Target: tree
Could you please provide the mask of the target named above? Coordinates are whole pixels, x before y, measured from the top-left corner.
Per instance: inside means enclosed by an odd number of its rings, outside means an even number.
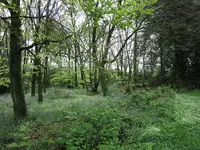
[[[22,66],[21,68],[22,60],[22,51],[24,51],[28,50],[34,57],[34,58],[38,58],[37,57],[30,49],[34,47],[40,47],[47,43],[52,42],[58,42],[56,41],[52,41],[49,37],[41,40],[33,40],[34,42],[30,45],[28,45],[24,47],[22,46],[24,43],[22,33],[22,18],[29,19],[40,19],[44,17],[40,15],[36,16],[26,15],[25,11],[23,12],[25,15],[22,15],[22,9],[20,7],[21,1],[19,0],[14,0],[10,1],[4,0],[0,0],[0,3],[3,8],[8,10],[10,12],[10,16],[6,17],[1,17],[5,22],[9,24],[8,20],[6,19],[10,19],[10,51],[9,62],[10,60],[9,72],[10,70],[11,89],[11,93],[13,102],[14,114],[14,118],[18,120],[19,119],[25,118],[27,115],[27,111],[25,99],[24,94],[22,76]],[[39,84],[42,85],[41,78],[42,74],[41,70],[39,70],[40,74],[39,73],[40,80]],[[40,60],[35,61],[39,64],[41,64]],[[39,33],[37,32],[31,31],[34,33]],[[25,8],[25,6],[22,7]]]
[[[27,115],[27,111],[25,99],[24,95],[22,79],[21,74],[21,43],[22,35],[21,30],[20,7],[20,0],[12,0],[9,4],[7,0],[1,0],[0,2],[4,4],[8,9],[10,13],[11,22],[10,26],[10,69],[11,89],[11,94],[13,102],[14,114],[14,118],[18,120],[19,119],[25,118]]]
[[[199,13],[199,3],[193,0],[184,0],[180,2],[174,0],[168,1],[164,0],[160,0],[158,4],[163,5],[162,9],[159,10],[152,18],[150,27],[153,32],[152,33],[158,38],[157,42],[160,52],[161,67],[160,72],[162,77],[164,73],[172,80],[172,84],[176,85],[178,87],[196,86],[197,88],[199,85],[199,81],[198,74],[199,68],[197,67],[200,63],[196,60],[199,60],[198,44],[199,38],[198,32],[199,28],[197,25],[200,21],[196,16],[197,13]]]
[[[107,63],[111,63],[115,62],[118,57],[123,50],[127,43],[130,39],[142,25],[144,21],[145,16],[147,16],[152,13],[152,9],[147,7],[149,7],[154,3],[157,1],[143,1],[142,3],[132,0],[126,1],[120,0],[118,1],[80,1],[80,4],[86,15],[87,16],[91,18],[93,27],[92,30],[92,46],[93,52],[92,54],[94,63],[96,67],[94,68],[98,68],[102,92],[103,92],[103,95],[107,95],[108,91],[106,77],[106,70],[105,66]],[[115,56],[114,56],[113,60],[108,60],[108,55],[110,52],[112,39],[116,29],[118,28],[123,30],[128,27],[133,29],[133,31],[125,40]],[[102,38],[98,38],[99,36],[97,32],[100,28],[104,28],[103,34],[104,40],[103,38],[101,43],[101,39]],[[99,44],[100,42],[102,45],[103,49],[100,50],[100,57],[98,57],[97,53],[100,48],[97,44]],[[138,22],[138,27],[134,28],[133,23],[137,19],[142,22]],[[96,78],[95,76],[94,79]]]

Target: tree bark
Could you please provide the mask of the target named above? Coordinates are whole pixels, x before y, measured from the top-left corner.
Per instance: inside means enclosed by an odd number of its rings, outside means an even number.
[[[99,67],[99,74],[100,78],[101,88],[103,95],[103,96],[107,96],[108,94],[108,87],[106,79],[106,74],[105,65],[107,61],[108,53],[110,46],[111,38],[115,28],[115,25],[114,25],[110,28],[106,41],[106,43],[104,52],[102,56],[102,60]]]
[[[92,51],[93,65],[94,77],[93,79],[92,92],[96,93],[98,90],[98,79],[97,74],[98,64],[97,60],[98,62],[97,57],[97,42],[96,38],[97,30],[97,23],[95,19],[94,20],[94,25],[92,35]]]
[[[101,65],[99,68],[100,79],[102,94],[103,92],[103,96],[107,96],[108,94],[108,88],[106,78],[105,66],[106,65],[102,64]]]
[[[20,0],[12,0],[12,4],[14,4],[15,8],[13,9],[17,9],[17,11],[12,9],[10,9],[11,19],[10,38],[10,69],[11,89],[11,94],[13,102],[14,114],[14,118],[17,120],[24,118],[27,116],[27,111],[24,93],[23,88],[23,83],[21,73],[21,40],[22,36],[21,31],[21,21],[19,15],[20,17]]]

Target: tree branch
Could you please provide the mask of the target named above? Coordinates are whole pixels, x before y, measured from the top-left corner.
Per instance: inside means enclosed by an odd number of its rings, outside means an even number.
[[[39,46],[41,46],[45,44],[52,43],[57,43],[64,40],[65,39],[69,38],[73,35],[70,35],[61,40],[46,40],[48,39],[41,41],[43,42],[38,43],[34,42],[34,43],[26,47],[21,47],[20,51],[21,49],[21,51],[26,50],[28,50],[34,47],[35,46],[41,45]]]
[[[20,18],[31,19],[35,19],[49,17],[47,16],[19,16]],[[0,16],[1,19],[4,20],[14,18],[16,17],[7,16],[9,17],[4,17]]]
[[[21,49],[21,51],[26,50],[28,50],[34,47],[35,46],[39,45],[35,43],[32,44],[26,47],[21,47],[20,51]]]
[[[147,15],[140,23],[136,29],[128,36],[120,48],[120,49],[117,54],[114,58],[114,59],[109,61],[105,61],[105,63],[112,63],[116,61],[116,60],[122,52],[128,41],[138,30],[140,30],[143,23],[148,17]]]
[[[42,64],[39,62],[37,56],[29,49],[25,49],[31,54],[32,54],[35,59],[36,62],[41,66],[46,69],[48,67],[46,67]]]

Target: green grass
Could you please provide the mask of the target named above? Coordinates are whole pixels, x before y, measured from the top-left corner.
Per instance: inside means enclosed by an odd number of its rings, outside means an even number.
[[[116,90],[120,89],[115,87],[110,96],[104,97],[100,95],[93,95],[89,94],[84,90],[50,89],[44,96],[44,103],[39,105],[35,97],[31,97],[30,94],[26,95],[29,117],[25,120],[17,124],[13,120],[11,100],[9,96],[0,98],[0,117],[1,121],[0,136],[0,149],[17,149],[21,150],[25,149],[36,150],[57,150],[61,149],[74,150],[93,150],[91,149],[108,150],[180,150],[184,149],[189,150],[200,150],[200,91],[196,91],[176,93],[168,87],[162,87],[145,90],[139,90],[134,91],[129,95],[125,95]]]

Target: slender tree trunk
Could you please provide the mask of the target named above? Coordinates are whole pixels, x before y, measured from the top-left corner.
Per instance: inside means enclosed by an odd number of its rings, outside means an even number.
[[[79,53],[81,53],[80,50],[80,46],[78,43],[77,47],[78,45],[77,49],[79,54],[80,66],[80,71],[82,84],[82,88],[83,88],[87,87],[86,82],[84,68],[83,59],[81,54]]]
[[[92,86],[93,88],[93,84],[92,73],[92,62],[91,49],[90,49],[89,62],[89,73],[90,85],[91,89],[93,89]],[[87,89],[89,89],[88,87]],[[86,86],[87,86],[87,85],[86,84]]]
[[[81,75],[82,85],[83,90],[86,86],[85,74],[82,66],[80,68]]]
[[[98,89],[99,81],[98,82],[97,71],[98,69],[96,65],[94,68],[94,78],[93,87],[92,91],[95,93],[97,93]]]
[[[23,82],[26,87],[26,89],[24,89],[25,94],[27,91],[28,93],[29,88],[28,84],[25,83],[29,81],[26,80],[26,74],[25,76],[26,72],[27,58],[27,51],[24,51],[24,57],[23,61],[22,74]]]
[[[164,78],[165,74],[164,61],[164,56],[163,52],[164,52],[163,48],[162,41],[159,42],[160,52],[160,66],[161,64],[160,68],[160,72],[161,78]]]
[[[77,60],[75,60],[75,67],[74,80],[74,85],[76,89],[78,86],[78,75],[77,70],[78,72],[77,65]]]
[[[38,87],[37,85],[38,91],[38,103],[44,102],[43,101],[43,91],[42,76],[42,69],[40,63],[41,65],[41,59],[38,55],[40,52],[41,47],[36,46],[35,49],[36,47],[36,53],[37,59],[36,60],[37,74],[37,83]]]
[[[134,84],[138,83],[137,82],[137,75],[138,69],[137,71],[138,67],[137,61],[138,53],[137,39],[138,37],[137,36],[137,32],[135,33],[134,42],[134,54],[133,65],[134,73],[133,71],[134,76],[133,74],[134,80]],[[137,26],[137,20],[136,22],[136,28]]]
[[[120,74],[123,80],[124,75],[123,68],[123,53],[121,53],[120,58]]]
[[[8,39],[8,33],[6,31],[6,41],[5,45],[7,49],[6,52],[8,60],[10,55],[9,50],[9,39],[8,41],[9,37]]]
[[[43,90],[42,77],[42,71],[41,66],[38,65],[37,68],[38,66],[38,75],[37,79],[38,87],[38,103],[42,103],[43,101]],[[39,58],[38,61],[40,63],[41,63]]]
[[[118,61],[116,61],[117,67],[117,76],[120,77],[120,73],[121,75],[120,70],[120,69]]]
[[[127,65],[124,65],[124,76],[127,77]]]
[[[150,52],[150,63],[151,61],[150,65],[151,75],[153,78],[154,68],[153,60],[154,62],[153,57],[153,53],[151,49]]]
[[[128,50],[127,52],[128,66],[128,85],[131,81],[132,75],[132,63],[130,57],[130,53],[129,55]]]
[[[45,58],[45,67],[47,68],[44,68],[44,72],[43,83],[43,89],[44,93],[46,93],[46,89],[49,85],[49,80],[48,82],[49,78],[48,75],[49,77],[48,72],[48,59],[50,58],[46,57]]]
[[[101,64],[101,66],[99,68],[100,79],[102,94],[103,92],[103,96],[107,96],[108,94],[108,88],[106,78],[105,64]]]
[[[22,72],[23,82],[26,87],[26,89],[24,89],[24,91],[26,94],[29,90],[29,81],[27,80],[26,73],[26,67],[28,66],[26,66],[28,62],[28,57],[27,59],[28,55],[28,51],[25,50],[24,52],[23,59],[23,65]],[[27,38],[25,38],[25,46],[27,46]]]
[[[19,119],[25,118],[27,115],[27,110],[26,105],[23,88],[23,84],[21,74],[21,40],[22,36],[21,31],[21,21],[19,17],[20,15],[20,0],[12,0],[12,3],[18,11],[10,9],[11,17],[10,39],[10,69],[11,89],[11,94],[13,102],[14,114],[14,118],[18,120]]]
[[[71,74],[71,67],[72,69],[71,64],[71,51],[72,50],[68,49],[68,69],[69,67],[68,72],[69,77]]]
[[[145,54],[143,54],[143,81],[147,80],[146,79],[146,67]]]
[[[77,43],[76,39],[74,44],[75,54],[75,58],[74,62],[75,60],[74,64],[75,62],[74,66],[75,64],[74,69],[75,73],[74,74],[74,85],[76,89],[78,86],[78,72],[77,65],[78,61],[77,50]]]
[[[26,72],[27,58],[27,51],[24,51],[24,55],[23,64],[23,69],[22,72],[24,76]]]
[[[31,96],[35,96],[36,93],[36,89],[35,91],[36,87],[36,71],[37,73],[36,66],[36,61],[34,58],[33,63],[32,75],[31,84]]]

